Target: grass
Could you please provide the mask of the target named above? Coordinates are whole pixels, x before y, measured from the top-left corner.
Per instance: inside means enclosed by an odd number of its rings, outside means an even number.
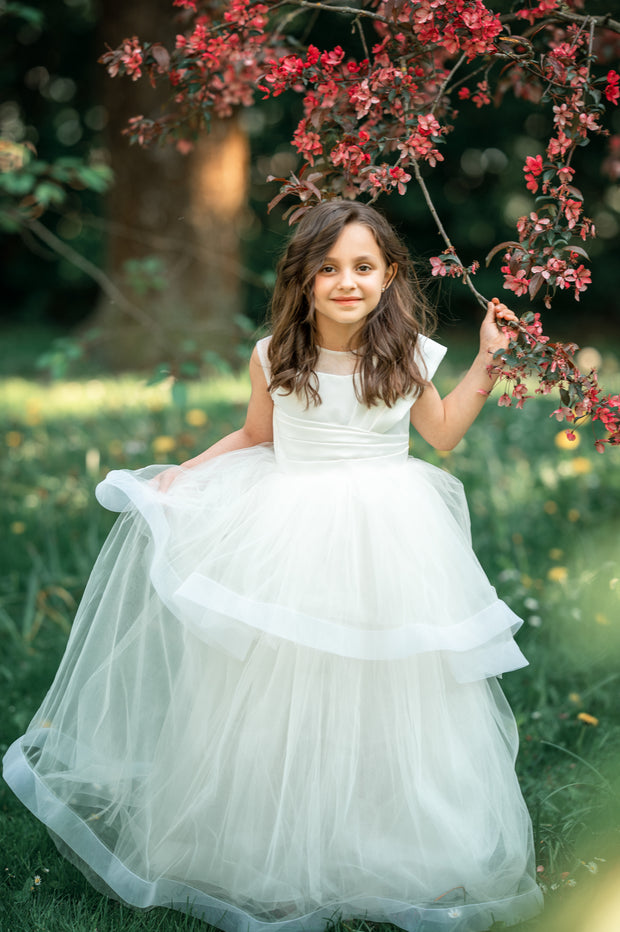
[[[538,399],[518,413],[489,404],[464,441],[450,456],[441,456],[416,438],[413,453],[455,473],[464,483],[470,505],[475,549],[499,593],[526,622],[518,638],[531,666],[504,677],[503,686],[517,718],[522,739],[517,771],[534,821],[537,862],[550,905],[543,918],[521,927],[523,931],[574,930],[584,903],[599,905],[614,867],[620,829],[618,766],[620,762],[619,652],[620,644],[620,474],[617,449],[598,455],[592,448],[589,425],[581,429],[579,445],[565,446],[563,434],[549,417],[551,401]],[[109,468],[135,468],[149,462],[177,462],[189,457],[241,423],[248,391],[246,378],[229,378],[191,387],[186,408],[171,405],[169,384],[147,387],[137,377],[44,384],[11,376],[0,383],[1,510],[4,533],[0,537],[0,753],[28,724],[55,672],[86,577],[114,518],[95,503],[93,488]],[[0,932],[137,932],[141,930],[206,930],[204,923],[163,909],[142,913],[101,897],[58,853],[46,833],[1,784],[0,789]],[[457,373],[444,366],[441,388],[448,388]],[[337,931],[364,930],[364,924],[339,923]]]

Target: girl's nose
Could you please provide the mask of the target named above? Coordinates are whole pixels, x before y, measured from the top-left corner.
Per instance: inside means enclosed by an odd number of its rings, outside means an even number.
[[[343,268],[340,275],[339,282],[339,286],[342,288],[352,288],[355,284],[353,276],[352,270]]]

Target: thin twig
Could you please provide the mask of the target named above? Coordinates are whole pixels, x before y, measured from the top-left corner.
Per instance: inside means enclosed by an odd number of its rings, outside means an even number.
[[[348,14],[354,17],[365,17],[390,25],[390,20],[382,15],[363,9],[358,9],[346,6],[335,6],[330,3],[312,2],[308,0],[285,0],[284,5],[291,5],[298,6],[323,12],[334,12]]]
[[[592,20],[595,26],[620,33],[620,22],[611,19],[609,14],[598,16],[583,15],[571,12],[557,11],[552,11],[548,17],[536,21],[538,26],[547,24],[559,20],[568,22],[583,23],[588,20]],[[524,23],[523,17],[517,17],[515,13],[500,14],[500,21],[502,24],[512,22]]]
[[[456,72],[465,61],[467,56],[464,52],[446,77],[437,93],[430,112],[434,114],[434,113],[445,91],[448,84]]]
[[[358,30],[366,59],[370,62],[370,56],[365,36],[363,31],[363,27],[359,15],[355,20],[355,24]]]
[[[454,255],[461,267],[464,267],[442,223],[420,171],[418,162],[415,158],[413,161],[413,168],[416,179],[439,231],[450,252]],[[475,288],[468,273],[464,271],[463,280],[474,296],[482,308],[486,310],[489,301]]]
[[[154,333],[155,339],[159,344],[168,348],[168,343],[164,337],[163,332],[155,320],[147,315],[142,308],[132,303],[103,271],[55,235],[37,219],[28,221],[27,228],[44,242],[57,254],[78,268],[96,282],[111,301],[115,304],[126,314]]]

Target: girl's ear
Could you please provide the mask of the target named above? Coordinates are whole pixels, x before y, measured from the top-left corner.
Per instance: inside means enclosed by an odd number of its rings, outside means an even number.
[[[390,286],[397,274],[398,268],[398,263],[392,263],[386,270],[382,291],[384,291]]]

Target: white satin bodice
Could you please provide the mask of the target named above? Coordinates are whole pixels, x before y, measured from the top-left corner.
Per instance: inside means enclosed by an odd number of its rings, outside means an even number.
[[[368,408],[356,396],[353,371],[355,360],[352,354],[321,349],[317,368],[321,405],[308,404],[295,393],[286,394],[279,390],[272,392],[274,407],[274,449],[278,465],[294,468],[297,463],[306,465],[344,461],[405,460],[408,454],[410,408],[415,401],[417,391],[401,398],[391,407],[381,403]],[[427,337],[420,337],[418,351],[420,369],[430,380],[446,351],[444,347]],[[268,383],[271,379],[267,350],[271,337],[258,341],[257,349]]]

